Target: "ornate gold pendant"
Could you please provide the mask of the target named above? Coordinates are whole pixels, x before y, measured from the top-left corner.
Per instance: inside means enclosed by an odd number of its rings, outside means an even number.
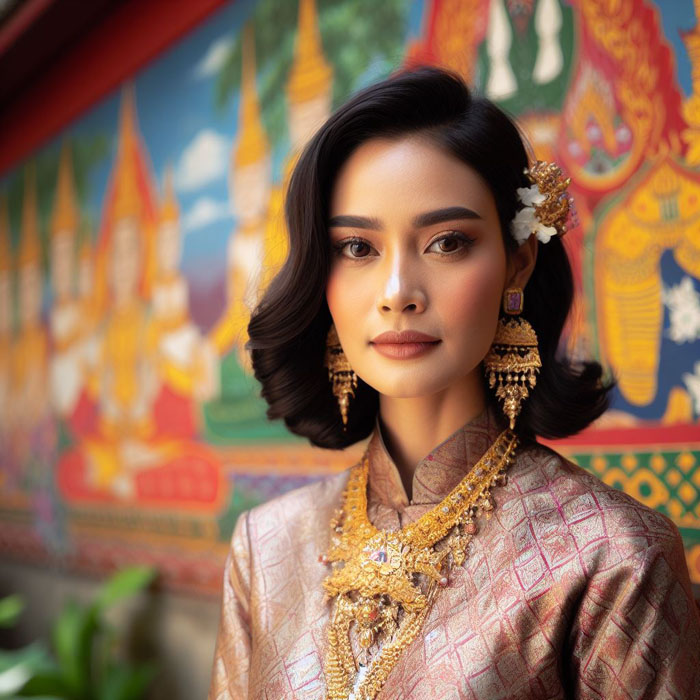
[[[325,593],[335,601],[329,632],[329,645],[325,669],[328,700],[346,700],[356,684],[357,668],[350,638],[353,623],[361,648],[368,649],[380,636],[384,643],[355,692],[355,700],[370,700],[376,696],[405,648],[413,641],[429,611],[437,590],[449,582],[444,569],[464,563],[470,540],[476,533],[475,517],[481,512],[492,510],[490,488],[503,481],[518,440],[510,430],[505,430],[475,466],[444,500],[416,521],[396,532],[377,530],[368,519],[366,493],[369,463],[367,454],[351,472],[343,495],[343,507],[331,523],[331,547],[323,560],[333,565],[333,570],[324,582]],[[429,581],[426,593],[416,583],[417,574],[425,574]],[[444,540],[446,545],[438,550],[434,546]]]

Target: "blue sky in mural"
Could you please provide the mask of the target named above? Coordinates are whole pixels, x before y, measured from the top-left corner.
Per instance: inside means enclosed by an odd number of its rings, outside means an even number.
[[[214,84],[221,48],[230,36],[239,32],[254,3],[248,0],[232,3],[216,13],[186,38],[138,73],[134,81],[140,130],[152,164],[152,173],[161,189],[166,168],[173,167],[175,174],[175,185],[181,211],[181,221],[185,238],[183,254],[183,270],[195,287],[224,277],[226,242],[234,224],[228,203],[227,178],[229,157],[237,124],[238,99],[231,100],[223,109],[214,109]],[[88,209],[92,219],[98,222],[115,151],[120,94],[119,89],[72,127],[81,132],[99,130],[112,134],[112,156],[94,169]],[[186,176],[183,166],[185,162],[196,165]]]
[[[694,22],[688,22],[694,15],[694,0],[656,0],[655,3],[659,9],[664,33],[668,42],[671,46],[677,69],[677,80],[683,92],[689,96],[692,92],[691,66],[686,47],[681,37],[682,32],[693,29]]]
[[[238,0],[224,6],[187,36],[142,69],[133,78],[140,131],[151,163],[151,173],[161,191],[166,167],[173,167],[184,239],[182,268],[190,283],[192,295],[223,305],[227,239],[236,225],[229,205],[228,168],[238,120],[238,93],[222,107],[215,106],[215,81],[228,47],[254,9],[256,0]],[[89,191],[83,210],[97,231],[109,176],[114,160],[121,89],[117,89],[51,140],[49,147],[59,142],[64,135],[80,137],[93,133],[107,134],[111,141],[110,155],[94,166],[90,174]],[[420,35],[425,5],[423,0],[409,0],[407,35],[412,38]],[[282,142],[273,154],[273,180],[280,180],[282,162],[289,148]],[[358,86],[377,80],[370,69],[367,76],[358,76]],[[207,326],[216,314],[210,313],[208,319],[198,319]]]

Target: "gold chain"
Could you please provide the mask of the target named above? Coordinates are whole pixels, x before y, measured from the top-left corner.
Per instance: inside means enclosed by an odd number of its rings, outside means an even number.
[[[343,506],[331,522],[331,547],[322,560],[333,565],[333,570],[323,582],[327,597],[336,599],[328,634],[328,651],[325,667],[328,700],[347,700],[355,682],[357,669],[350,641],[350,631],[353,621],[358,629],[360,645],[366,649],[382,634],[385,642],[356,691],[356,700],[371,700],[376,696],[405,648],[409,646],[419,631],[439,587],[447,586],[448,580],[442,568],[446,561],[448,574],[452,565],[461,566],[467,556],[469,544],[477,530],[474,519],[482,512],[490,512],[493,507],[490,489],[505,482],[505,471],[512,460],[518,439],[511,430],[505,429],[474,467],[442,501],[414,522],[397,531],[378,530],[369,520],[367,513],[367,485],[369,470],[369,460],[367,451],[359,464],[352,468],[343,495]],[[425,574],[430,580],[425,594],[414,582],[415,574]],[[447,537],[446,546],[436,551],[435,545]]]

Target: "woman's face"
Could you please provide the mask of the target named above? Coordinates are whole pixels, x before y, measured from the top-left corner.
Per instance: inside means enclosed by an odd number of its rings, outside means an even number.
[[[325,294],[345,354],[357,375],[381,394],[393,397],[414,397],[437,393],[461,383],[481,387],[481,363],[493,341],[508,273],[508,265],[495,202],[489,188],[474,170],[421,137],[407,137],[399,139],[376,138],[363,143],[345,162],[337,177],[331,198],[329,229],[333,259]],[[371,341],[385,331],[418,331],[438,339],[435,343],[416,346],[381,346]],[[414,349],[419,352],[409,357],[386,356]]]

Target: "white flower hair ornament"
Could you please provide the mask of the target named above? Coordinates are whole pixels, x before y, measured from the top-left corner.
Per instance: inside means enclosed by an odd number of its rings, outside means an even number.
[[[533,233],[541,243],[548,243],[552,237],[558,235],[563,236],[569,228],[578,225],[573,198],[565,191],[570,183],[570,178],[564,178],[561,169],[554,163],[538,161],[530,168],[526,168],[524,172],[533,184],[528,187],[517,188],[518,199],[523,206],[517,213],[511,223],[511,234],[521,246]]]

